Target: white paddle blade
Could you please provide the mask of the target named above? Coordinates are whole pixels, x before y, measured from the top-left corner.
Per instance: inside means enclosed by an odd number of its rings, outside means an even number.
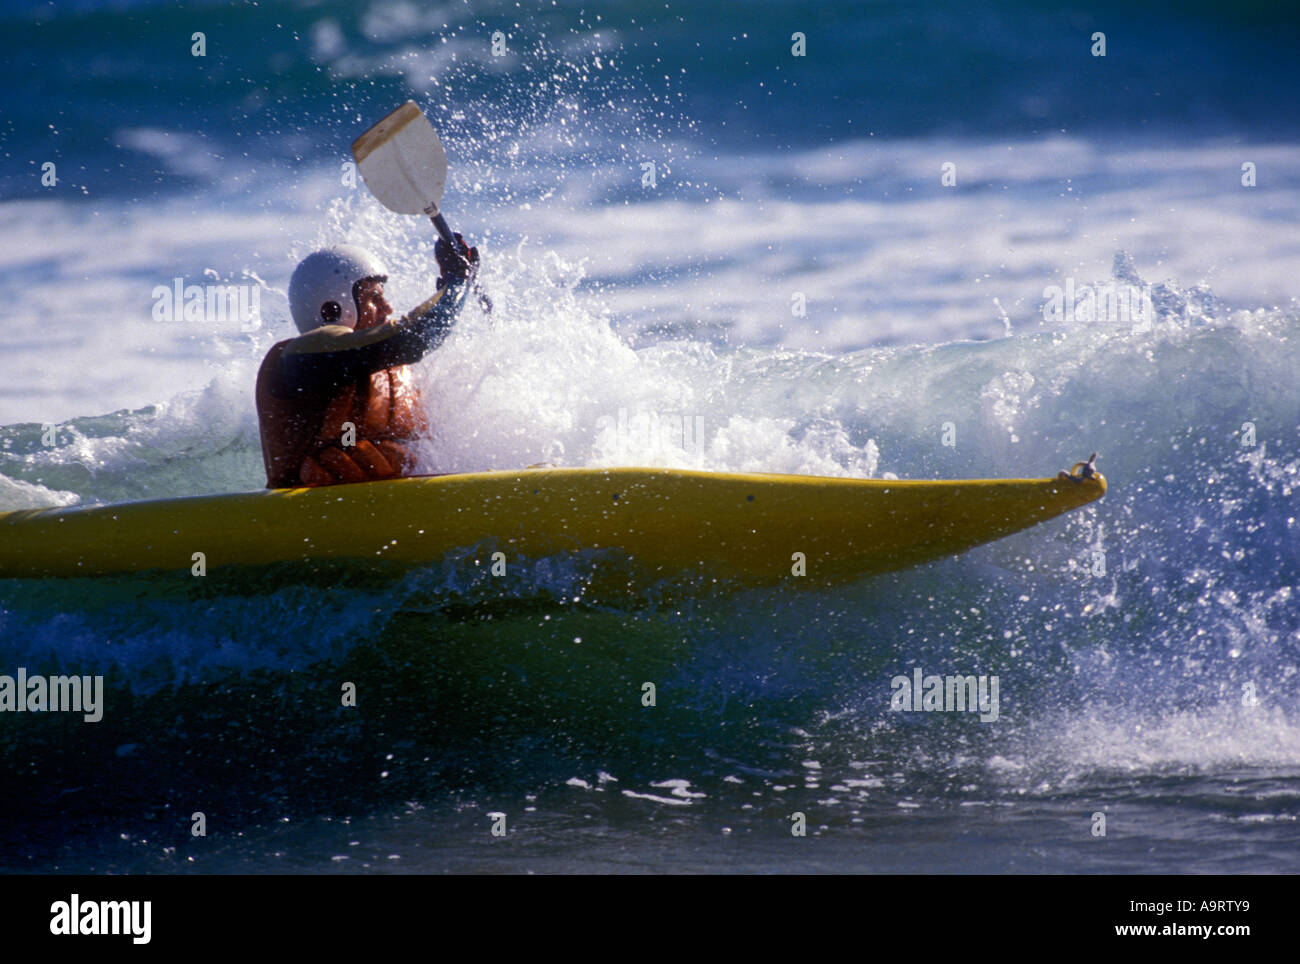
[[[354,158],[366,184],[376,199],[388,209],[401,214],[437,214],[447,177],[447,156],[438,135],[416,103],[409,101],[388,115],[354,141],[352,148]]]

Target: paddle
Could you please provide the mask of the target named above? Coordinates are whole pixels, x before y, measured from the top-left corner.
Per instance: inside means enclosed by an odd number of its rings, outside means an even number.
[[[382,119],[353,142],[352,153],[365,183],[379,202],[395,214],[427,214],[440,235],[458,258],[462,254],[451,229],[440,210],[448,169],[446,152],[436,131],[415,102],[408,101]],[[475,290],[485,310],[491,311],[491,302],[475,281]]]

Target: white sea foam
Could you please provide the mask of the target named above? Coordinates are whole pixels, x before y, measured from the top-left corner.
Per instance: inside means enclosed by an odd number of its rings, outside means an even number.
[[[635,344],[659,339],[664,330],[689,338],[838,352],[887,343],[931,343],[1004,335],[1003,309],[1014,331],[1042,328],[1043,288],[1066,279],[1106,280],[1115,250],[1128,249],[1149,281],[1172,279],[1185,290],[1205,280],[1228,307],[1288,306],[1294,296],[1292,234],[1300,199],[1278,187],[1300,175],[1300,155],[1284,145],[1098,146],[1057,138],[1013,143],[855,141],[801,154],[690,159],[685,148],[665,147],[684,156],[657,189],[641,188],[638,163],[595,168],[538,146],[503,166],[471,157],[454,169],[447,205],[453,222],[484,247],[488,273],[499,284],[514,270],[518,243],[532,262],[554,254],[557,273],[586,273],[581,288],[520,294],[515,306],[546,320],[537,304],[556,297],[591,315],[607,317],[617,333]],[[401,307],[423,298],[435,277],[428,224],[382,212],[361,188],[346,187],[334,162],[286,183],[284,171],[257,178],[226,161],[219,182],[194,200],[170,199],[143,205],[94,200],[11,202],[1,205],[0,281],[25,293],[0,310],[0,348],[7,360],[0,396],[0,423],[55,421],[161,401],[202,383],[244,344],[270,342],[192,323],[161,324],[150,317],[152,289],[175,278],[241,280],[249,272],[283,293],[296,256],[343,237],[372,244],[400,268],[392,286]],[[203,151],[178,148],[177,134],[137,128],[122,137],[172,163],[196,164]],[[1267,172],[1258,188],[1242,188],[1236,171],[1245,159]],[[288,335],[287,312],[271,305],[266,334]],[[946,159],[958,164],[958,187],[940,188],[937,169]],[[805,318],[790,313],[796,291],[808,299]]]
[[[1158,710],[1147,713],[1135,712],[1132,707],[1095,705],[1088,710],[1039,721],[1027,734],[1028,746],[1024,757],[1014,764],[1002,761],[1011,779],[1024,781],[1021,771],[1027,765],[1034,773],[1053,771],[1055,780],[1074,779],[1095,772],[1121,773],[1187,769],[1198,771],[1229,771],[1238,766],[1300,767],[1300,723],[1284,709],[1265,700],[1255,707],[1242,706],[1240,702],[1201,706],[1191,710]]]

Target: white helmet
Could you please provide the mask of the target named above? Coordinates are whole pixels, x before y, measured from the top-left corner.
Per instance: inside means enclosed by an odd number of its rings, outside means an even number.
[[[300,332],[306,333],[329,322],[355,328],[359,310],[355,296],[355,283],[368,279],[387,280],[387,270],[381,261],[369,251],[354,245],[337,245],[311,253],[295,269],[289,285],[289,301],[293,319]],[[331,301],[338,306],[338,318],[327,318],[321,311]]]

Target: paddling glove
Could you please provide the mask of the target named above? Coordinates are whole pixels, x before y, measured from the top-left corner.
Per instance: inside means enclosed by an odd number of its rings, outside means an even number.
[[[441,288],[454,279],[463,280],[476,271],[479,261],[478,248],[469,246],[458,231],[454,236],[459,254],[454,254],[452,248],[440,237],[436,243],[434,252],[442,274],[438,284]]]

